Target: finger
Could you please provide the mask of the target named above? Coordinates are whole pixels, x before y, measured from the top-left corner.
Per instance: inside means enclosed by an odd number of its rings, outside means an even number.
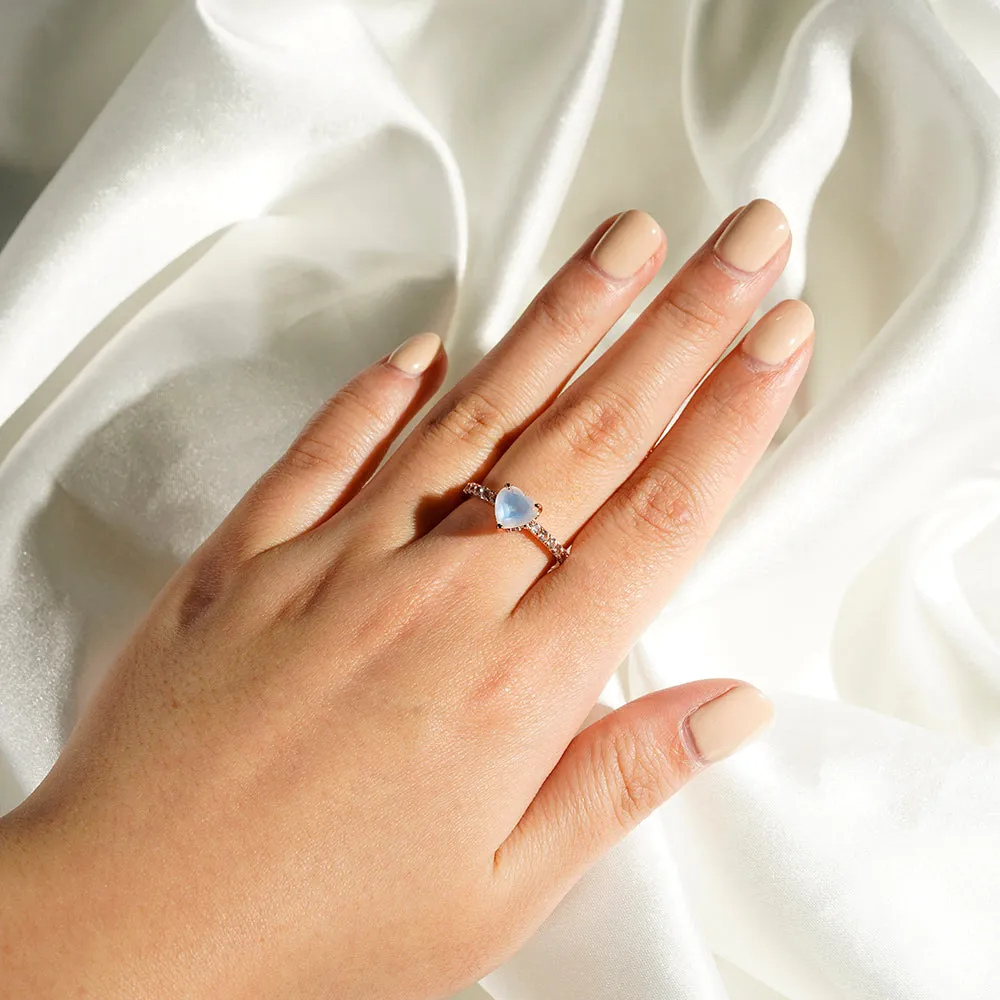
[[[539,293],[508,335],[464,378],[440,400],[369,485],[368,496],[381,505],[379,523],[401,545],[437,520],[458,501],[461,487],[489,467],[508,444],[554,396],[656,272],[665,255],[665,239],[659,226],[646,213],[629,211],[601,227]],[[417,523],[417,507],[423,500],[421,523]]]
[[[569,388],[517,440],[486,477],[486,485],[497,490],[509,481],[545,507],[539,522],[559,540],[569,539],[629,476],[663,432],[672,417],[746,323],[786,263],[790,241],[787,221],[776,205],[762,199],[752,203],[704,244],[621,339]],[[483,558],[504,564],[489,576],[497,595],[513,602],[546,565],[550,555],[540,546],[529,546],[515,535],[501,545],[495,537],[476,538]],[[471,511],[469,503],[439,530],[467,533],[472,519],[488,520],[490,515],[478,502]]]
[[[703,768],[732,754],[765,729],[773,717],[773,706],[757,689],[733,680],[703,680],[652,693],[609,714],[580,732],[571,742],[511,834],[494,855],[495,875],[515,893],[527,895],[526,905],[550,910],[586,869]]]
[[[247,493],[220,528],[220,532],[238,537],[239,556],[247,558],[282,543],[322,523],[345,504],[374,472],[393,440],[440,385],[446,371],[446,359],[439,337],[433,333],[420,333],[407,340],[390,355],[355,376],[317,412],[286,452]]]
[[[534,616],[545,615],[550,627],[560,628],[559,618],[588,622],[583,641],[599,641],[610,658],[623,654],[660,609],[716,529],[726,509],[776,431],[804,375],[811,353],[814,322],[810,308],[798,300],[786,300],[767,313],[700,387],[668,433],[633,474],[577,535],[570,559],[555,572],[546,575],[528,593],[517,610],[530,630]],[[581,682],[580,705],[605,682],[598,676],[574,681],[564,676],[567,688]]]

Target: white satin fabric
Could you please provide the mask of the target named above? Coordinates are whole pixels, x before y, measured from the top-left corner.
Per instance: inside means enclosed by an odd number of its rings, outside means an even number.
[[[149,599],[319,402],[357,369],[421,328],[443,330],[457,376],[499,337],[536,287],[603,216],[635,204],[653,212],[669,233],[675,267],[734,205],[763,194],[784,206],[796,237],[791,262],[771,300],[802,293],[818,315],[813,367],[773,452],[754,476],[706,555],[607,690],[609,702],[694,677],[741,676],[777,696],[778,723],[764,741],[696,780],[585,878],[524,950],[482,983],[493,1000],[982,1000],[1000,996],[1000,564],[1000,9],[997,0],[674,0],[0,0],[0,233],[9,237],[0,259],[0,805],[10,807],[45,775],[92,685]]]

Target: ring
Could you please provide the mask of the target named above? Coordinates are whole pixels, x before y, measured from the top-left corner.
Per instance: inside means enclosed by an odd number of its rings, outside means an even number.
[[[541,505],[534,502],[522,491],[508,482],[498,493],[483,485],[473,482],[468,482],[462,492],[493,504],[497,528],[506,531],[514,531],[525,530],[539,540],[548,550],[554,558],[557,564],[562,564],[569,555],[569,550],[561,544],[544,528],[538,523],[537,518],[542,511]]]

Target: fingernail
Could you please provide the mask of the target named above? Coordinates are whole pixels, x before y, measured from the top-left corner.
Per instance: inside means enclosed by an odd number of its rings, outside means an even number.
[[[762,317],[742,340],[741,347],[750,356],[767,365],[779,365],[788,359],[813,331],[815,323],[812,311],[803,301],[791,299],[781,302]]]
[[[632,276],[652,257],[663,241],[662,230],[652,217],[645,212],[630,210],[621,215],[599,241],[591,253],[591,263],[614,280],[621,280]]]
[[[428,332],[422,332],[411,337],[393,351],[386,363],[411,376],[417,376],[425,372],[437,355],[441,346],[441,339],[436,333]]]
[[[790,232],[788,221],[777,205],[765,199],[757,199],[745,206],[726,228],[715,244],[715,253],[726,263],[736,269],[748,272],[756,272],[766,265],[787,240]]]
[[[760,691],[750,685],[740,685],[699,707],[688,718],[686,723],[691,740],[698,755],[706,763],[714,763],[729,756],[764,730],[773,719],[773,705]]]

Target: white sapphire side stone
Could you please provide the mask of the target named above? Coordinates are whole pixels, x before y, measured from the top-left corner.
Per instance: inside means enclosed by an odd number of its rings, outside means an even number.
[[[534,502],[519,489],[508,484],[497,492],[494,505],[496,521],[500,527],[510,530],[522,528],[532,522],[537,515],[537,511]]]

